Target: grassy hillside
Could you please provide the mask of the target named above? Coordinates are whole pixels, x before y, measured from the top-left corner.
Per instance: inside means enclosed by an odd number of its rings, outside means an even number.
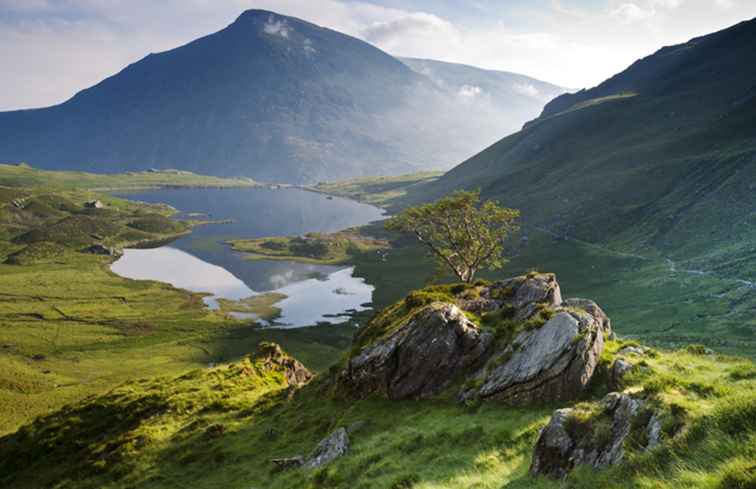
[[[274,372],[267,373],[254,358],[170,377],[131,381],[104,394],[69,405],[22,428],[15,434],[0,439],[0,484],[17,488],[127,488],[211,487],[436,489],[469,488],[662,488],[689,487],[719,489],[751,488],[756,476],[752,460],[756,451],[756,370],[751,362],[723,356],[704,355],[695,347],[673,352],[649,352],[641,361],[642,366],[627,381],[629,390],[637,392],[663,412],[663,444],[648,453],[629,445],[624,464],[605,471],[577,470],[564,482],[528,476],[532,449],[539,432],[556,406],[508,407],[494,402],[466,408],[445,394],[428,401],[345,400],[331,395],[327,373],[298,392],[289,391]],[[339,427],[350,428],[350,450],[344,457],[321,469],[278,471],[270,459],[308,454],[321,439]],[[584,412],[593,412],[606,390],[600,375],[590,393],[576,405]],[[611,363],[624,343],[609,342],[601,364]]]
[[[522,209],[527,222],[558,234],[610,246],[618,250],[675,260],[681,268],[703,270],[725,277],[756,281],[756,152],[756,132],[752,131],[756,115],[756,19],[715,34],[693,40],[686,44],[663,49],[593,89],[560,97],[548,105],[540,118],[528,124],[524,130],[500,141],[415,194],[416,199],[434,198],[456,188],[481,188],[485,196],[499,199],[507,205]]]
[[[243,182],[190,175],[144,174],[110,176],[48,172],[22,167],[0,165],[0,434],[9,432],[39,415],[138,376],[178,374],[192,368],[236,358],[248,353],[260,341],[267,338],[278,340],[315,370],[327,368],[338,352],[348,347],[349,327],[324,328],[316,335],[312,331],[280,332],[257,330],[245,321],[230,320],[221,312],[209,312],[199,296],[158,282],[128,280],[111,273],[109,267],[115,257],[82,252],[94,244],[115,248],[127,245],[144,245],[166,241],[191,230],[192,222],[178,222],[168,218],[175,211],[167,206],[137,203],[86,190],[90,187],[129,188],[147,185],[235,185]],[[104,208],[87,208],[84,203],[99,198]],[[223,310],[233,310],[238,305],[230,304]]]
[[[542,116],[434,181],[419,184],[393,205],[407,205],[435,199],[456,189],[480,188],[484,196],[521,210],[524,218],[522,252],[510,266],[515,269],[540,268],[547,264],[581,293],[590,291],[620,322],[619,332],[671,343],[695,337],[715,347],[753,354],[756,323],[752,312],[756,306],[756,106],[756,19],[723,31],[660,50],[593,89],[559,97],[547,105]]]

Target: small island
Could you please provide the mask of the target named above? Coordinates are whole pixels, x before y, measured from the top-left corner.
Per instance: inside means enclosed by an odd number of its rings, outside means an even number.
[[[234,250],[246,253],[249,260],[283,260],[322,265],[336,265],[346,263],[356,254],[380,250],[388,247],[388,242],[361,234],[359,229],[354,228],[334,233],[309,233],[303,236],[285,237],[267,237],[256,239],[227,241]]]

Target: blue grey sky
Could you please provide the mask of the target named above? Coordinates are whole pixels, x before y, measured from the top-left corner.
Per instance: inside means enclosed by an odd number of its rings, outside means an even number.
[[[571,88],[591,87],[665,45],[677,43],[756,17],[756,0],[334,0],[0,0],[0,110],[45,106],[64,101],[78,91],[92,85],[151,52],[167,50],[224,27],[247,8],[262,8],[297,17],[354,35],[396,55],[431,58],[517,72]]]

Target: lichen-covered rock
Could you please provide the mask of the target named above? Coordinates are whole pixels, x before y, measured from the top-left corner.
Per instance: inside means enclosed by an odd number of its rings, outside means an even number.
[[[647,423],[637,425],[644,402],[629,395],[614,392],[607,395],[602,401],[598,411],[586,417],[574,409],[561,409],[554,412],[550,421],[542,430],[534,450],[530,472],[535,475],[544,475],[555,478],[563,478],[574,468],[579,465],[588,465],[598,469],[619,463],[623,459],[625,451],[625,442],[633,429],[639,429],[645,432],[643,437],[647,442],[646,449],[652,448],[658,444],[661,427],[656,416],[652,415]]]
[[[648,350],[642,347],[631,346],[627,346],[620,349],[617,353],[619,355],[626,355],[624,356],[631,355],[644,356]]]
[[[624,376],[633,369],[633,364],[623,359],[620,358],[615,360],[610,369],[609,374],[608,386],[610,390],[615,391],[622,390]]]
[[[531,276],[527,276],[522,284],[518,287],[513,299],[512,303],[515,308],[519,309],[531,303],[544,303],[553,306],[559,306],[562,302],[561,290],[554,274],[536,274]]]
[[[346,429],[342,427],[338,429],[319,443],[304,464],[304,468],[312,469],[324,466],[347,453],[349,449],[349,437]]]
[[[562,306],[565,307],[582,309],[592,315],[598,322],[607,338],[612,339],[614,335],[610,319],[600,306],[590,299],[572,298],[563,301]]]
[[[481,332],[478,326],[471,322],[456,305],[441,303],[434,303],[422,309],[392,334],[367,346],[349,360],[347,367],[340,376],[339,382],[343,389],[357,396],[380,394],[392,399],[423,398],[439,393],[460,373],[477,364],[492,344],[492,335]]]
[[[598,322],[590,315],[584,312],[569,312],[563,311],[556,314],[542,326],[523,331],[504,349],[494,354],[488,362],[465,385],[460,395],[460,400],[489,399],[502,400],[516,404],[572,399],[578,396],[588,384],[598,363],[603,347],[603,337]]]
[[[456,379],[465,379],[464,386],[457,396],[462,402],[493,399],[518,404],[573,399],[583,391],[591,379],[603,349],[605,335],[611,328],[609,318],[593,300],[577,299],[563,303],[559,284],[553,274],[532,273],[489,284],[458,285],[416,291],[400,302],[380,313],[357,336],[357,348],[338,378],[339,391],[359,398],[376,394],[392,399],[425,398],[438,394]],[[483,329],[465,316],[465,310],[480,317]],[[429,298],[438,302],[427,305]]]
[[[258,346],[254,359],[262,360],[262,365],[272,370],[282,370],[290,387],[300,387],[306,384],[313,378],[313,374],[297,360],[284,352],[278,344],[270,342],[262,342]]]

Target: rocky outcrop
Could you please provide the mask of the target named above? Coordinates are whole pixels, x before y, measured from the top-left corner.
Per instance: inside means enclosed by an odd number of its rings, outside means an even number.
[[[327,465],[336,459],[346,454],[349,450],[350,441],[347,429],[342,427],[338,429],[322,440],[318,444],[309,456],[306,458],[300,455],[290,457],[271,459],[271,461],[277,470],[281,471],[296,468],[316,469]]]
[[[304,385],[312,379],[313,375],[306,367],[297,360],[285,353],[278,344],[270,342],[264,342],[259,344],[256,354],[254,356],[256,360],[260,361],[264,367],[271,370],[282,371],[287,381],[289,387],[300,387]]]
[[[346,454],[349,449],[349,437],[345,428],[339,428],[334,432],[319,443],[306,462],[303,467],[311,469],[322,467],[330,463],[334,460]]]
[[[94,244],[82,250],[83,252],[91,254],[99,255],[116,257],[117,258],[123,256],[123,251],[117,248],[113,247],[106,246],[102,244]]]
[[[603,337],[598,323],[592,316],[584,312],[562,312],[557,313],[542,326],[522,332],[504,349],[492,357],[468,383],[468,387],[460,393],[460,400],[481,399],[496,399],[515,404],[573,399],[577,397],[589,383],[603,349]]]
[[[589,313],[596,319],[607,338],[613,339],[614,335],[610,319],[599,305],[590,299],[573,298],[565,300],[561,305],[566,308],[574,308],[581,309]]]
[[[368,346],[351,358],[339,381],[346,391],[359,397],[375,394],[379,394],[392,399],[423,398],[436,394],[448,386],[456,374],[477,365],[492,343],[492,334],[482,333],[479,327],[472,323],[456,305],[441,303],[434,303],[423,308],[405,325],[389,336]]]
[[[623,359],[620,358],[615,360],[611,367],[610,366],[608,384],[609,390],[616,391],[622,390],[623,386],[623,379],[625,375],[633,369],[633,364]]]
[[[536,444],[530,469],[531,474],[562,478],[578,465],[587,465],[598,469],[619,463],[624,457],[626,440],[634,431],[640,431],[637,438],[645,441],[644,449],[650,449],[658,444],[661,428],[656,415],[643,407],[643,400],[636,399],[629,395],[614,392],[607,395],[601,402],[597,412],[591,413],[580,412],[575,409],[561,409],[554,412],[550,421],[542,430]]]
[[[592,377],[603,349],[605,335],[612,330],[610,320],[596,303],[584,299],[562,300],[560,287],[553,274],[532,273],[487,285],[455,287],[456,294],[447,302],[436,302],[404,317],[404,322],[379,330],[377,335],[370,335],[371,323],[357,338],[378,338],[365,343],[350,359],[339,377],[340,391],[359,397],[379,395],[392,399],[425,398],[438,394],[456,380],[464,381],[458,397],[461,401],[500,400],[516,404],[573,399],[585,389]],[[463,311],[472,312],[483,317],[484,329],[471,321]],[[414,298],[394,306],[404,311],[419,301]]]

